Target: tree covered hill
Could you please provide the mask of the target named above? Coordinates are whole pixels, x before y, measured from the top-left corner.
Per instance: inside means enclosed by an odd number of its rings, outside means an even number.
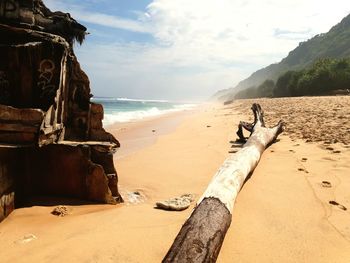
[[[292,70],[286,72],[277,79],[276,83],[272,80],[265,80],[262,84],[238,91],[234,96],[235,99],[245,98],[276,97],[305,96],[330,95],[350,95],[350,59],[345,58],[339,59],[334,59],[324,58],[316,61],[313,65],[301,70],[296,71]]]
[[[276,82],[279,77],[280,76],[288,71],[295,71],[302,70],[310,66],[318,60],[324,58],[340,58],[350,57],[350,15],[348,15],[339,23],[330,29],[330,31],[326,33],[317,35],[309,40],[304,42],[299,43],[299,46],[290,52],[286,58],[282,59],[279,63],[270,65],[255,72],[249,77],[239,83],[236,87],[222,91],[219,91],[214,97],[219,97],[220,100],[227,100],[232,99],[237,92],[254,86],[257,87],[262,84],[266,80],[272,80]]]

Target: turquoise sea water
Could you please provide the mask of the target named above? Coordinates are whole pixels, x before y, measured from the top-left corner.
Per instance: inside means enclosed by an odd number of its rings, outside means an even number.
[[[115,123],[125,122],[139,120],[148,117],[156,116],[171,112],[180,111],[193,108],[196,104],[184,103],[179,103],[167,101],[153,100],[138,100],[123,98],[99,98],[94,97],[91,101],[102,104],[104,107],[104,119],[103,121],[105,125],[109,125]]]

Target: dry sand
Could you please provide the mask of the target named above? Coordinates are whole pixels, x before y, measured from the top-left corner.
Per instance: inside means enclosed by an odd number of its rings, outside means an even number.
[[[239,120],[251,120],[250,108],[252,101],[238,101],[226,106],[207,105],[196,110],[126,125],[109,127],[124,147],[116,156],[116,164],[120,181],[120,189],[127,202],[118,206],[100,205],[68,205],[68,216],[58,217],[50,214],[54,206],[36,206],[15,210],[0,226],[0,262],[160,262],[195,204],[183,212],[168,212],[152,208],[156,201],[188,193],[194,194],[198,198],[218,168],[230,152],[237,150],[228,142],[236,138],[235,132]],[[267,149],[249,181],[244,185],[235,204],[232,223],[224,242],[218,262],[350,262],[350,160],[349,135],[350,97],[331,97],[327,98],[309,98],[258,100],[265,110],[267,125],[274,125],[281,116],[287,123],[287,132],[279,137],[279,141]],[[64,200],[60,200],[60,204],[65,204]],[[337,202],[332,205],[329,201]]]

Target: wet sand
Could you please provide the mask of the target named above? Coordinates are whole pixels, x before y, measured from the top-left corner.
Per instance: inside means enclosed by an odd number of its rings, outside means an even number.
[[[195,205],[182,212],[168,212],[153,208],[156,201],[188,193],[193,194],[198,198],[205,189],[211,178],[230,152],[234,151],[230,141],[236,139],[235,131],[239,120],[252,120],[250,108],[252,101],[242,100],[226,106],[218,105],[206,105],[195,110],[122,126],[108,127],[126,148],[116,153],[115,162],[119,177],[121,190],[126,202],[117,206],[103,205],[67,205],[70,214],[64,217],[57,217],[50,214],[54,206],[36,206],[18,209],[0,224],[0,238],[2,245],[0,256],[2,262],[160,262]],[[350,97],[332,97],[328,98],[266,99],[256,100],[264,107],[267,125],[273,125],[282,117],[287,123],[286,132],[279,137],[279,141],[266,150],[252,176],[240,192],[233,211],[233,219],[217,262],[350,262],[350,152],[348,135],[350,110]]]

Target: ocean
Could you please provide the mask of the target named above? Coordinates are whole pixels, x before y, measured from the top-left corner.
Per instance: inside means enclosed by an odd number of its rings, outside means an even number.
[[[103,105],[104,109],[104,118],[103,123],[105,126],[110,125],[115,123],[119,123],[132,121],[139,120],[149,117],[159,116],[167,113],[185,110],[190,109],[196,106],[196,104],[188,103],[184,103],[172,102],[164,100],[145,100],[139,99],[117,98],[109,98],[93,97],[92,102],[98,103]]]

